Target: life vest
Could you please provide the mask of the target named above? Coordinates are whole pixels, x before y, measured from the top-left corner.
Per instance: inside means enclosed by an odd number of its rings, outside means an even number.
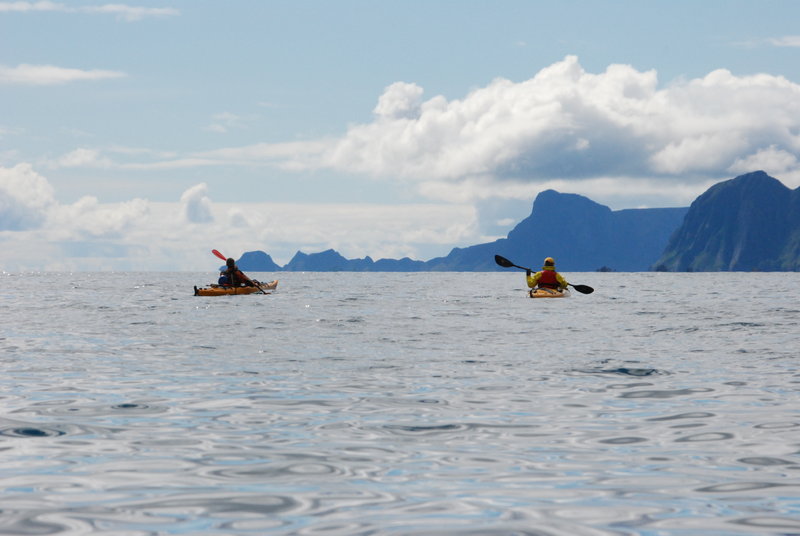
[[[239,285],[250,286],[257,286],[246,276],[245,276],[243,272],[237,269],[234,273],[235,273],[235,282],[236,280],[235,286],[241,286]]]
[[[553,270],[542,270],[541,275],[538,281],[538,286],[541,287],[557,289],[560,285],[557,278],[557,273]]]
[[[244,275],[238,268],[239,267],[234,267],[234,269],[228,268],[221,273],[228,278],[228,284],[232,286],[240,286],[243,284],[247,284],[247,279]]]

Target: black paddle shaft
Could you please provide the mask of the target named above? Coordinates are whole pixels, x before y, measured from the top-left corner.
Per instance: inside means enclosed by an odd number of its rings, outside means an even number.
[[[533,271],[529,268],[519,266],[513,263],[507,259],[499,255],[495,255],[495,262],[500,266],[508,268],[513,267],[521,269],[528,271]]]

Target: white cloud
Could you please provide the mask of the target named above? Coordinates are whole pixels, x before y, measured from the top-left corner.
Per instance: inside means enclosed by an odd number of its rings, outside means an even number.
[[[21,64],[15,67],[0,66],[0,85],[56,85],[85,80],[98,80],[125,77],[126,74],[118,71],[102,70],[84,70],[60,67],[49,65],[35,65]]]
[[[157,17],[174,16],[179,14],[179,10],[172,8],[150,8],[117,4],[107,4],[99,6],[89,6],[78,8],[78,11],[86,13],[113,14],[118,18],[130,22],[138,21],[150,17]]]
[[[323,167],[319,162],[319,157],[335,144],[335,140],[312,140],[306,141],[275,143],[263,143],[240,147],[227,148],[197,153],[193,157],[204,162],[219,165],[271,165],[288,169],[310,169]]]
[[[247,223],[247,227],[240,225],[229,228],[230,234],[242,243],[249,241],[251,250],[254,239],[279,263],[286,263],[298,249],[308,253],[333,248],[349,258],[370,256],[374,259],[408,257],[430,259],[425,253],[435,250],[439,254],[446,254],[451,246],[476,243],[485,238],[478,234],[476,209],[470,205],[438,204],[376,205],[372,204],[311,204],[289,203],[259,203],[236,206],[240,224]]]
[[[560,183],[570,192],[599,180],[606,184],[605,198],[624,198],[636,183],[653,192],[650,179],[659,179],[667,184],[662,202],[673,206],[685,195],[671,196],[668,190],[701,192],[707,184],[727,178],[745,157],[773,147],[797,158],[800,154],[800,85],[780,76],[762,74],[739,76],[721,68],[697,79],[679,80],[660,88],[656,71],[639,71],[628,65],[612,65],[599,74],[587,73],[574,56],[569,56],[519,83],[499,78],[455,101],[437,95],[425,100],[421,86],[403,81],[389,85],[378,99],[373,122],[351,125],[341,137],[285,143],[265,143],[194,153],[167,160],[125,164],[132,169],[164,169],[222,165],[267,166],[304,171],[326,169],[341,173],[402,182],[408,187],[432,199],[461,203],[494,197],[531,198],[548,184]],[[784,170],[788,176],[800,172],[798,165]]]
[[[796,156],[800,149],[800,86],[782,77],[769,75],[737,76],[726,70],[715,70],[703,78],[677,82],[660,89],[655,71],[640,72],[628,65],[611,65],[601,74],[587,73],[572,55],[540,71],[533,78],[517,83],[500,78],[458,100],[448,101],[439,95],[423,102],[419,86],[402,83],[389,86],[379,100],[375,122],[351,126],[345,135],[326,146],[318,156],[295,155],[297,164],[409,181],[436,198],[462,201],[496,195],[529,195],[550,181],[579,182],[595,178],[617,177],[630,184],[646,176],[700,186],[725,177],[740,155],[755,153],[771,145]]]
[[[0,125],[0,137],[3,137],[11,134],[15,134],[19,132],[21,130]]]
[[[66,11],[68,8],[62,4],[58,4],[50,1],[28,2],[24,1],[16,1],[12,2],[0,2],[0,12],[25,12],[48,11]]]
[[[179,10],[172,8],[152,8],[126,5],[122,4],[108,4],[96,6],[69,6],[65,4],[48,1],[29,2],[25,1],[16,1],[12,2],[0,2],[0,12],[16,12],[20,13],[33,12],[52,12],[98,14],[109,14],[116,15],[118,19],[130,22],[138,21],[148,17],[161,17],[179,15]]]
[[[10,168],[0,167],[0,230],[17,231],[28,229],[49,229],[56,234],[63,236],[118,236],[131,226],[133,222],[146,216],[148,212],[147,202],[141,199],[135,199],[129,202],[101,205],[95,197],[87,196],[70,205],[61,204],[56,201],[53,188],[45,177],[35,172],[30,164],[24,163]]]
[[[800,47],[800,35],[791,35],[789,36],[782,36],[784,37],[770,39],[769,41],[772,45],[780,47]]]
[[[208,223],[214,221],[211,206],[211,199],[207,196],[208,190],[206,183],[201,183],[186,190],[182,195],[180,201],[182,209],[181,212],[186,222],[195,223]]]
[[[640,118],[653,114],[650,101],[656,92],[655,72],[640,73],[627,66],[612,66],[602,75],[586,74],[573,56],[540,71],[533,79],[517,83],[500,78],[460,100],[449,101],[437,96],[421,104],[417,119],[380,117],[373,123],[353,126],[331,151],[323,156],[322,163],[337,169],[381,176],[397,176],[416,181],[445,180],[458,184],[473,177],[515,178],[525,180],[605,172],[611,150],[618,156],[630,151],[629,146],[649,128]],[[628,161],[625,167],[632,167],[636,163]]]
[[[103,203],[89,195],[72,204],[57,203],[49,182],[28,164],[20,164],[12,168],[0,168],[0,268],[7,271],[36,270],[215,270],[219,261],[208,253],[213,247],[235,258],[247,251],[259,249],[270,253],[278,263],[285,264],[299,249],[309,254],[333,247],[347,257],[399,258],[405,256],[420,259],[446,254],[453,245],[468,245],[490,239],[479,234],[476,209],[471,205],[441,204],[389,205],[372,204],[210,203],[204,183],[186,190],[179,201],[167,203],[136,199],[120,203]],[[220,226],[214,222],[231,222]]]
[[[274,167],[292,171],[331,170],[338,173],[398,182],[426,198],[462,206],[485,198],[530,199],[545,188],[582,194],[619,209],[639,194],[651,206],[677,206],[687,204],[714,182],[729,178],[731,174],[763,169],[789,184],[800,182],[800,85],[783,77],[764,74],[738,76],[722,68],[695,79],[676,81],[660,87],[656,71],[640,71],[628,65],[612,65],[599,74],[588,73],[572,55],[519,82],[499,78],[457,100],[436,96],[425,99],[422,87],[405,81],[389,85],[378,98],[373,121],[351,125],[341,136],[281,143],[264,143],[179,154],[81,148],[62,157],[60,165],[116,168],[140,172],[218,166]],[[186,222],[234,221],[255,226],[259,219],[250,212],[219,216],[203,185],[199,185],[185,192],[180,211]],[[215,120],[223,129],[241,119],[233,114],[221,114]]]
[[[35,172],[30,164],[19,164],[11,168],[0,167],[0,231],[9,230],[13,231],[40,227],[47,215],[47,210],[55,204],[54,193],[52,187],[46,179]]]
[[[230,210],[228,214],[228,218],[230,226],[238,228],[247,228],[251,227],[251,224],[245,213],[238,207],[237,207]]]
[[[774,177],[779,177],[782,182],[792,188],[800,187],[800,164],[797,155],[772,145],[764,149],[760,149],[754,153],[737,159],[729,169],[732,174],[742,174],[754,170],[762,170]]]
[[[246,121],[241,116],[227,112],[216,114],[213,117],[213,122],[204,128],[204,130],[219,133],[227,133],[230,129],[241,128],[244,126]]]
[[[110,159],[101,156],[98,150],[86,148],[79,148],[59,157],[52,167],[61,167],[65,168],[80,167],[109,167],[113,164]]]
[[[205,131],[218,133],[223,134],[228,132],[228,128],[219,122],[210,124],[203,128]]]
[[[102,204],[93,196],[85,196],[75,203],[70,205],[59,205],[51,210],[48,219],[48,225],[52,230],[51,239],[68,240],[103,239],[116,239],[124,237],[126,233],[150,215],[150,208],[148,200],[136,199],[122,203]]]
[[[389,120],[406,119],[415,119],[419,116],[422,97],[424,91],[419,85],[401,82],[396,82],[388,87],[381,96],[373,112],[380,118]]]

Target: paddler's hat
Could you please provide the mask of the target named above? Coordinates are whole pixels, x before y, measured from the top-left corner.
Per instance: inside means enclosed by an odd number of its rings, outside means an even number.
[[[544,266],[554,266],[555,264],[555,262],[553,258],[551,257],[546,257],[544,261]]]

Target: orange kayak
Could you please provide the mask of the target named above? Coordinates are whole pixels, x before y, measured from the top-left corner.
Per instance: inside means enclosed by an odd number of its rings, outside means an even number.
[[[225,286],[213,284],[206,287],[199,288],[194,286],[194,296],[209,296],[232,295],[239,295],[257,293],[261,293],[262,291],[273,290],[278,286],[278,280],[267,283],[258,283],[259,286],[255,287],[244,286],[238,287]]]

